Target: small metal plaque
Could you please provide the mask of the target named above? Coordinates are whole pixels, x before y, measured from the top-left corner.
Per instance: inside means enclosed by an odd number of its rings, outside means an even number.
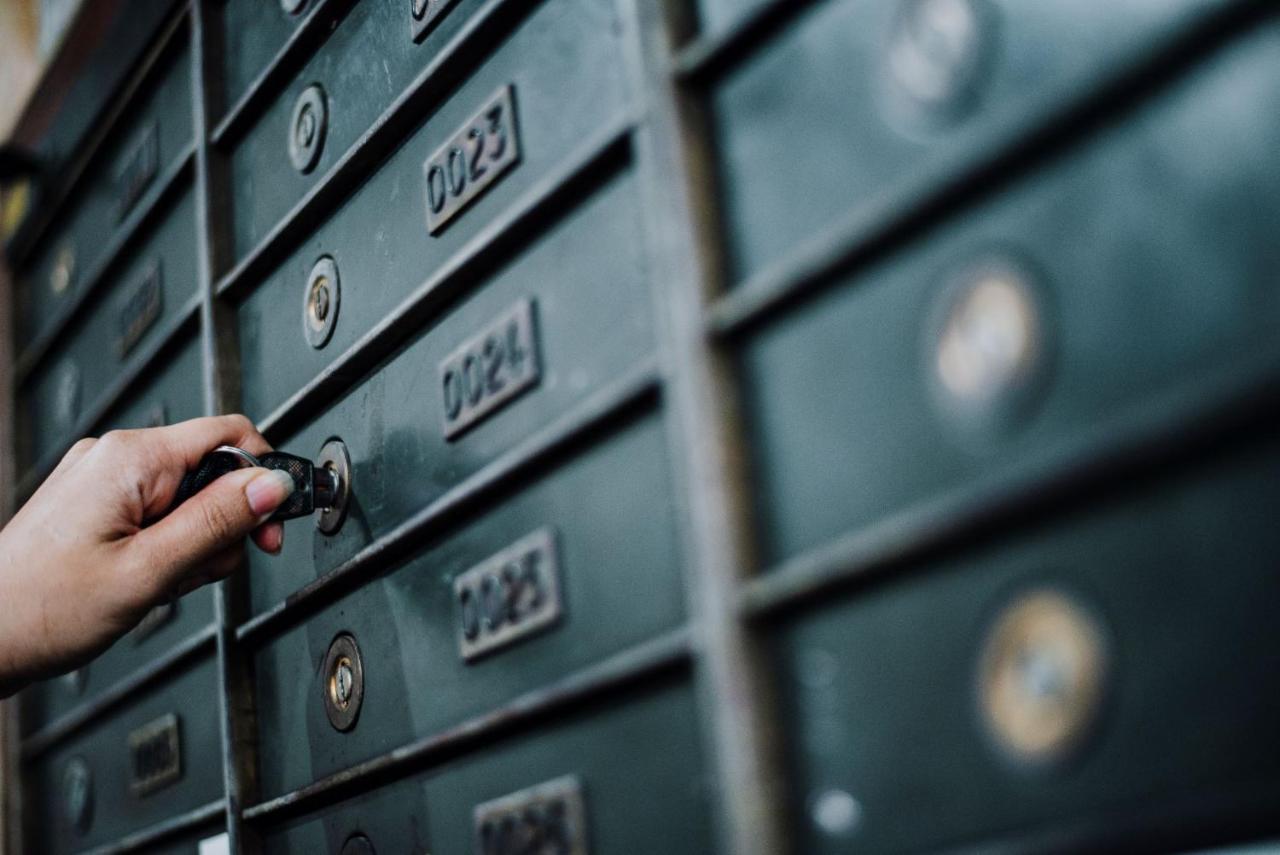
[[[553,530],[549,527],[538,530],[455,578],[453,588],[457,616],[459,649],[463,659],[469,662],[549,628],[561,619],[563,610],[559,581],[560,574]]]
[[[463,344],[439,364],[439,372],[443,401],[443,434],[448,441],[454,439],[537,383],[540,377],[540,370],[533,300],[522,299],[486,328]]]
[[[443,18],[445,13],[456,5],[457,0],[408,0],[412,25],[413,40],[420,43],[427,35]]]
[[[116,211],[117,220],[123,220],[136,205],[158,174],[159,158],[158,125],[153,120],[139,135],[120,162],[115,174],[117,192]]]
[[[178,607],[177,602],[169,602],[156,605],[148,612],[129,634],[133,643],[140,644],[169,622],[176,616]]]
[[[513,86],[507,85],[498,90],[472,119],[464,125],[424,163],[427,221],[430,234],[437,234],[452,219],[490,187],[516,164],[520,156]]]
[[[554,853],[558,855],[588,855],[586,812],[581,783],[576,776],[566,776],[477,806],[474,810],[475,852],[479,855],[509,855],[513,853]]]
[[[180,779],[182,775],[182,749],[179,717],[171,713],[153,721],[134,731],[128,737],[132,766],[131,792],[136,796],[143,797],[164,788]]]
[[[120,356],[124,357],[137,345],[158,319],[163,309],[163,284],[161,267],[158,261],[150,266],[132,290],[120,312],[118,350]]]

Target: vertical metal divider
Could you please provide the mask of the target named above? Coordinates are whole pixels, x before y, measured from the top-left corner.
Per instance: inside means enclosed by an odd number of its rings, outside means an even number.
[[[17,310],[14,278],[7,269],[0,269],[0,386],[4,391],[0,404],[0,483],[7,485],[0,497],[0,524],[7,523],[15,511],[17,474],[16,391],[14,384],[15,332],[14,316]],[[20,769],[20,738],[19,702],[16,696],[0,702],[0,855],[21,853],[23,849],[22,792]]]
[[[738,609],[743,582],[757,566],[751,534],[751,505],[736,378],[730,354],[719,348],[708,334],[705,308],[724,288],[717,220],[712,143],[699,93],[682,89],[674,73],[673,50],[695,31],[695,16],[688,0],[619,0],[632,31],[627,59],[644,116],[634,138],[634,157],[643,201],[645,234],[659,331],[658,352],[664,380],[664,415],[676,479],[676,502],[682,513],[690,623],[695,651],[695,678],[704,739],[711,749],[719,851],[736,855],[783,855],[791,850],[787,829],[780,725],[767,652]]]
[[[196,140],[196,212],[200,305],[200,324],[205,412],[213,415],[239,411],[239,353],[234,306],[216,298],[215,287],[218,277],[230,266],[230,179],[226,155],[210,144],[213,120],[223,109],[223,50],[219,3],[209,0],[191,0],[193,105]],[[257,799],[256,723],[252,681],[248,660],[235,636],[235,629],[247,613],[247,581],[244,573],[237,573],[217,584],[215,598],[221,727],[221,748],[226,804],[226,828],[232,853],[251,853],[260,849],[260,841],[242,821],[243,807]]]

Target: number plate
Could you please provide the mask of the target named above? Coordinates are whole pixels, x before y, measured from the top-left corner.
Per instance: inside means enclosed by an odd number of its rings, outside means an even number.
[[[481,110],[424,163],[427,221],[430,234],[437,234],[453,218],[514,166],[519,161],[519,148],[513,88],[508,84],[493,95]]]
[[[121,161],[116,171],[116,186],[117,190],[116,215],[118,220],[123,220],[135,206],[157,175],[159,166],[158,127],[153,121],[142,133]]]
[[[558,855],[587,855],[586,813],[581,784],[575,776],[566,776],[477,806],[474,811],[475,851],[479,855],[507,855],[511,853],[554,853]]]
[[[537,383],[540,377],[533,300],[523,299],[487,328],[467,341],[439,364],[439,372],[443,403],[443,434],[448,441],[454,439]]]
[[[563,612],[559,583],[559,570],[553,529],[543,528],[531,534],[455,578],[454,597],[457,616],[459,649],[464,661],[471,661],[530,636],[557,623]]]
[[[168,714],[132,732],[128,738],[132,767],[131,790],[135,796],[146,796],[175,782],[182,776],[182,750],[180,734],[180,722],[176,714]]]
[[[158,262],[151,265],[131,292],[120,313],[119,320],[120,336],[118,342],[118,352],[121,357],[127,355],[139,342],[160,316],[163,306],[163,288],[161,268]]]

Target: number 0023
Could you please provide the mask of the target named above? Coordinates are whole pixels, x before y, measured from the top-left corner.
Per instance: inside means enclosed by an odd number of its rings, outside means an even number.
[[[506,85],[494,94],[474,117],[461,128],[424,163],[428,228],[431,234],[436,234],[455,216],[516,164],[519,158],[519,147],[512,86]]]

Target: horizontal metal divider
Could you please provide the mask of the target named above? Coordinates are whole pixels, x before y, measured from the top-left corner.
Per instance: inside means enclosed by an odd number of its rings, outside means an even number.
[[[194,172],[195,145],[193,141],[185,146],[179,155],[166,169],[150,192],[141,200],[107,244],[103,253],[86,275],[84,284],[77,295],[60,311],[47,329],[35,338],[19,356],[14,369],[16,387],[21,388],[47,354],[84,310],[97,296],[108,280],[108,275],[125,254],[157,220],[179,190],[189,183]]]
[[[829,591],[883,576],[889,569],[920,561],[983,535],[999,533],[1011,535],[1020,523],[1044,520],[1064,507],[1097,495],[1107,483],[1133,484],[1139,478],[1171,473],[1179,463],[1219,442],[1224,434],[1262,423],[1264,432],[1280,418],[1280,347],[1273,347],[1256,358],[1192,378],[1155,400],[1131,404],[1117,424],[1092,427],[1045,450],[1035,460],[1001,476],[973,483],[913,505],[865,528],[855,530],[765,571],[742,588],[739,607],[746,616],[759,619],[806,603]]]
[[[213,147],[224,148],[234,143],[241,133],[257,120],[276,98],[281,96],[290,80],[324,44],[330,35],[355,4],[355,0],[321,0],[302,20],[267,64],[253,79],[246,90],[226,112],[209,137]]]
[[[259,430],[273,442],[283,438],[306,418],[310,410],[347,389],[405,339],[412,335],[442,306],[457,298],[470,283],[469,276],[477,267],[489,268],[499,266],[498,254],[504,260],[528,240],[528,233],[548,228],[563,211],[572,210],[583,199],[575,194],[621,153],[638,121],[634,113],[624,112],[563,160],[556,170],[533,185],[434,270],[431,276],[314,378],[259,422]]]
[[[18,237],[20,242],[7,247],[11,265],[14,270],[23,268],[43,243],[51,226],[80,188],[89,166],[98,155],[104,143],[116,129],[122,117],[129,115],[137,92],[152,81],[157,68],[170,58],[171,52],[177,51],[187,38],[188,28],[183,25],[187,18],[189,3],[184,1],[159,27],[159,35],[145,55],[126,76],[120,91],[106,99],[101,114],[90,127],[98,129],[90,139],[76,145],[76,159],[64,168],[68,179],[56,187],[54,196],[40,207],[40,221],[29,229],[21,228]]]
[[[1280,816],[1274,808],[1280,800],[1280,787],[1272,781],[1254,780],[1204,790],[1193,795],[1127,804],[1081,817],[1015,831],[993,839],[949,844],[930,850],[938,855],[1043,855],[1047,853],[1118,852],[1217,852],[1221,855],[1261,855],[1266,851],[1248,845],[1280,834]],[[1241,848],[1216,848],[1245,843]]]
[[[1145,46],[1121,67],[1104,69],[1080,85],[1063,87],[1060,93],[1046,93],[1042,101],[1057,105],[1050,111],[1029,116],[1025,109],[1007,109],[987,127],[963,135],[942,155],[913,172],[912,177],[887,189],[772,265],[736,285],[708,309],[708,333],[722,339],[771,321],[783,310],[830,286],[834,280],[905,242],[965,204],[992,197],[1129,112],[1172,81],[1194,71],[1198,61],[1214,53],[1273,11],[1263,0],[1235,0],[1187,25],[1172,35]]]
[[[591,432],[600,429],[659,396],[661,382],[656,360],[648,357],[628,372],[580,402],[563,417],[542,428],[446,492],[380,538],[274,606],[246,621],[237,630],[238,640],[251,646],[296,624],[366,580],[373,573],[384,573],[413,557],[423,539],[443,530],[458,518],[506,487],[514,480],[561,454]]]
[[[559,680],[526,693],[490,711],[319,780],[290,793],[246,808],[243,813],[245,821],[257,824],[293,818],[450,760],[480,745],[488,745],[510,733],[665,672],[690,666],[693,648],[688,630],[682,627],[646,641]]]
[[[726,73],[738,63],[744,60],[760,45],[775,38],[781,31],[820,0],[767,0],[739,16],[723,33],[696,38],[679,50],[673,57],[671,72],[676,78],[691,85],[703,85]],[[837,0],[821,0],[831,4]]]
[[[143,380],[161,355],[177,344],[179,338],[189,325],[199,322],[200,294],[192,295],[175,316],[169,320],[152,342],[137,355],[89,408],[57,448],[24,475],[19,482],[15,497],[23,502],[53,470],[71,445],[96,427],[125,396],[133,391],[136,384]]]
[[[226,799],[219,799],[131,834],[115,842],[83,851],[81,855],[122,855],[147,849],[177,835],[196,830],[204,826],[210,826],[211,832],[215,827],[215,823],[223,818],[226,807]]]
[[[317,223],[328,216],[326,209],[340,203],[401,143],[406,135],[425,118],[432,102],[443,95],[483,52],[488,42],[496,40],[515,27],[538,0],[490,0],[434,57],[412,82],[291,209],[239,262],[218,281],[215,294],[233,300],[256,278],[281,261],[294,245],[312,233]],[[519,7],[513,15],[508,8]]]
[[[158,657],[147,662],[109,687],[99,695],[72,709],[23,740],[21,750],[23,762],[30,762],[66,740],[86,726],[136,696],[140,692],[201,656],[213,654],[217,626],[210,624],[176,644]]]

